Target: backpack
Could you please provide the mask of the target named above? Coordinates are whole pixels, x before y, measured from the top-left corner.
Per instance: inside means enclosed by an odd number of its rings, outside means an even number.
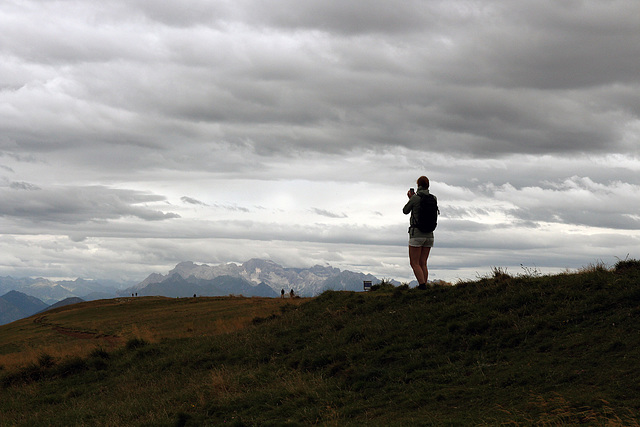
[[[440,212],[439,211],[436,198],[431,194],[424,194],[418,193],[420,200],[420,208],[418,214],[418,222],[416,226],[422,233],[429,233],[434,231],[437,226],[437,219]]]

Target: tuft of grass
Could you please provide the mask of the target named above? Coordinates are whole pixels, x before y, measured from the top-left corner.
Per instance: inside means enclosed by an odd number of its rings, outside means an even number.
[[[380,283],[371,286],[371,291],[376,291],[385,292],[394,291],[396,288],[393,284],[390,279],[383,278]]]
[[[42,353],[38,358],[38,366],[44,369],[50,368],[55,365],[55,361],[54,357],[46,353]]]
[[[57,376],[66,377],[78,374],[83,372],[88,368],[88,364],[86,359],[79,357],[69,357],[60,362],[52,374]]]
[[[146,346],[149,344],[146,340],[139,338],[133,338],[129,340],[128,340],[125,346],[126,349],[131,350],[132,350]]]
[[[511,275],[507,272],[507,268],[497,267],[492,267],[492,279],[497,282],[502,281],[507,281],[511,279]]]
[[[89,355],[90,358],[101,359],[109,359],[110,355],[109,354],[105,349],[101,347],[96,347]]]
[[[640,273],[640,260],[637,260],[625,258],[624,260],[620,260],[616,263],[614,267],[614,271],[618,273],[633,273],[631,272]]]
[[[580,272],[587,273],[606,273],[610,271],[609,267],[601,260],[597,261],[589,264],[581,269],[580,268]]]
[[[529,267],[522,264],[520,264],[522,269],[525,272],[521,273],[521,277],[528,278],[536,278],[541,276],[542,274],[540,270],[536,267]]]

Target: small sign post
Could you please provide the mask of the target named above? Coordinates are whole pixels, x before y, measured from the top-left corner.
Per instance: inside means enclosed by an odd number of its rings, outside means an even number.
[[[372,286],[372,281],[363,281],[364,292],[365,291],[370,291]]]

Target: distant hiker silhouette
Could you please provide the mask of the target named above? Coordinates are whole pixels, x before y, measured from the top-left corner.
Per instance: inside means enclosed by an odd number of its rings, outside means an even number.
[[[294,298],[294,291],[295,290],[291,289],[290,294],[290,298]]]
[[[410,264],[419,285],[418,289],[426,289],[426,285],[428,278],[427,260],[434,243],[434,237],[433,230],[436,224],[438,211],[437,204],[437,199],[429,193],[429,179],[425,176],[421,176],[417,181],[418,191],[416,192],[411,188],[407,193],[409,200],[403,208],[404,215],[411,213],[410,217],[409,238],[409,256]],[[431,224],[425,225],[425,221],[427,222],[431,221]]]
[[[281,291],[281,298],[284,298],[285,296],[285,292],[283,288]]]

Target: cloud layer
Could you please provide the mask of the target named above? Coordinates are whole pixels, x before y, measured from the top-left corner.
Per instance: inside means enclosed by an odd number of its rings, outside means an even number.
[[[35,2],[8,0],[0,6],[0,96],[0,274],[137,278],[187,259],[199,262],[243,261],[253,256],[268,257],[289,266],[326,263],[400,279],[411,279],[406,260],[406,217],[400,214],[407,188],[426,173],[441,204],[442,215],[431,262],[432,278],[469,277],[492,266],[534,265],[549,270],[579,267],[587,263],[637,255],[639,215],[640,79],[640,5],[636,0],[588,1],[370,1],[367,6],[351,1],[193,1],[164,4],[136,0]]]

